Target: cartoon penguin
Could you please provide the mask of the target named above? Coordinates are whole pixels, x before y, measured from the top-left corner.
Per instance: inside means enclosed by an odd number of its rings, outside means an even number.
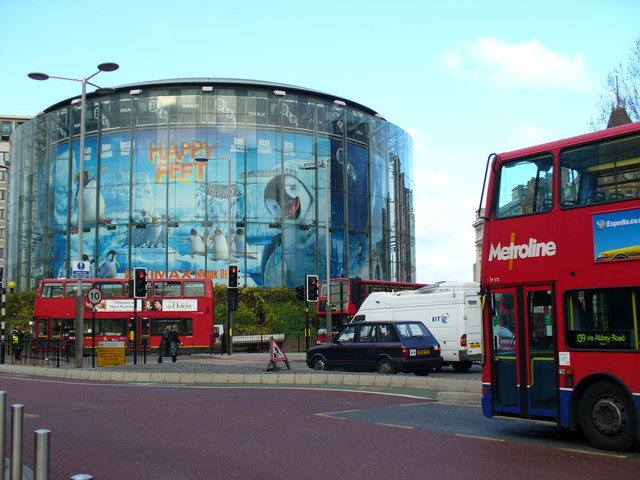
[[[187,240],[190,244],[190,254],[192,257],[197,254],[198,255],[203,255],[205,252],[205,246],[203,238],[199,235],[195,229],[191,229],[190,236]]]
[[[162,229],[161,217],[157,208],[152,212],[146,225],[146,228],[144,242],[146,246],[150,248],[157,247],[161,240],[159,239]]]
[[[215,229],[213,237],[211,241],[212,249],[213,260],[229,260],[229,245],[221,229],[217,228],[219,229]]]
[[[280,220],[283,215],[286,220],[294,220],[298,223],[303,223],[310,211],[313,199],[307,187],[295,176],[286,174],[284,177],[279,176],[275,177],[268,183],[264,193],[264,199],[267,209],[275,220]]]
[[[283,232],[289,231],[292,238],[295,238],[295,243],[287,248],[295,254],[284,257],[282,250],[282,233],[275,235],[270,244],[263,249],[261,263],[264,282],[265,286],[285,284],[291,286],[297,281],[295,277],[296,273],[302,271],[311,271],[315,267],[311,265],[313,257],[314,238],[311,232],[297,229],[301,225],[308,225],[311,221],[313,198],[309,191],[299,178],[293,175],[275,176],[266,186],[264,194],[265,206],[276,221],[284,219],[285,223],[281,227]]]
[[[100,265],[98,269],[98,276],[101,278],[116,278],[117,274],[117,269],[119,268],[119,264],[116,260],[116,250],[110,250],[107,255],[107,257]]]
[[[83,189],[82,202],[83,214],[83,221],[85,225],[90,225],[110,223],[110,220],[104,219],[105,202],[101,191],[99,192],[97,188],[97,174],[90,178],[89,170],[82,173]],[[98,175],[102,175],[108,168],[107,166],[102,166]],[[79,184],[76,193],[76,205],[78,205]]]

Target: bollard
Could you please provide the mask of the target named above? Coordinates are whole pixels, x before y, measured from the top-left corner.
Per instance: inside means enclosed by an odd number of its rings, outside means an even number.
[[[12,412],[11,441],[11,457],[10,461],[11,473],[10,480],[22,480],[22,445],[23,423],[23,415],[24,405],[20,404],[14,404],[11,406]]]
[[[6,391],[0,391],[0,480],[5,480],[5,471],[6,467],[5,458],[5,435],[6,413]]]
[[[72,476],[71,475],[70,480],[93,480],[94,477],[92,475],[88,474],[76,474]]]
[[[47,429],[40,429],[35,431],[34,466],[34,480],[49,480],[50,448],[50,435],[51,431]]]

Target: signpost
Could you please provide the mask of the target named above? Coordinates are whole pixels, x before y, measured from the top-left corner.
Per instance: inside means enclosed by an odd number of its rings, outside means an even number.
[[[100,289],[95,287],[93,287],[88,290],[87,295],[87,300],[92,306],[92,325],[91,329],[92,345],[92,368],[95,368],[95,317],[96,307],[102,300],[102,293]]]

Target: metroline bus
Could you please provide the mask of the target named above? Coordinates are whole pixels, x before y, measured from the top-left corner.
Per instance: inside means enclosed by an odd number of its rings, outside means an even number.
[[[484,224],[481,276],[481,288],[484,295],[484,348],[482,408],[486,417],[503,416],[553,422],[562,427],[581,431],[595,447],[611,450],[631,449],[640,437],[640,222],[640,122],[516,151],[491,156],[486,206],[483,214]]]
[[[128,351],[158,349],[162,333],[166,325],[177,325],[181,344],[181,352],[187,354],[212,351],[214,339],[214,304],[213,285],[209,279],[148,279],[148,298],[136,299],[136,323],[133,316],[134,300],[131,295],[131,282],[127,279],[84,279],[81,284],[83,298],[92,286],[101,290],[103,300],[95,306],[85,300],[83,337],[85,352],[92,347],[94,336],[96,344],[100,341],[124,341]],[[33,312],[35,345],[38,350],[54,351],[58,348],[70,356],[74,355],[75,323],[75,299],[79,280],[67,279],[45,279],[40,281],[37,289]],[[138,341],[134,346],[132,339]],[[95,332],[91,329],[95,323]]]
[[[376,280],[367,280],[356,277],[350,278],[334,278],[330,279],[331,293],[332,319],[333,331],[339,330],[345,323],[349,323],[369,294],[373,292],[395,292],[405,290],[415,290],[427,285],[422,283],[399,282]],[[317,313],[319,325],[325,325],[328,292],[326,280],[321,280],[317,305]]]

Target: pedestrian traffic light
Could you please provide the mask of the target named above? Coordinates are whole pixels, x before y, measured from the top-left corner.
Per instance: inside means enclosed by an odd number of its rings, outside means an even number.
[[[147,294],[147,272],[146,268],[140,267],[134,267],[134,289],[133,287],[134,294],[134,298],[146,298]]]
[[[305,275],[306,282],[305,280],[306,292],[306,300],[309,302],[318,302],[318,275]]]
[[[236,265],[229,265],[228,274],[228,288],[238,288],[238,266]]]

